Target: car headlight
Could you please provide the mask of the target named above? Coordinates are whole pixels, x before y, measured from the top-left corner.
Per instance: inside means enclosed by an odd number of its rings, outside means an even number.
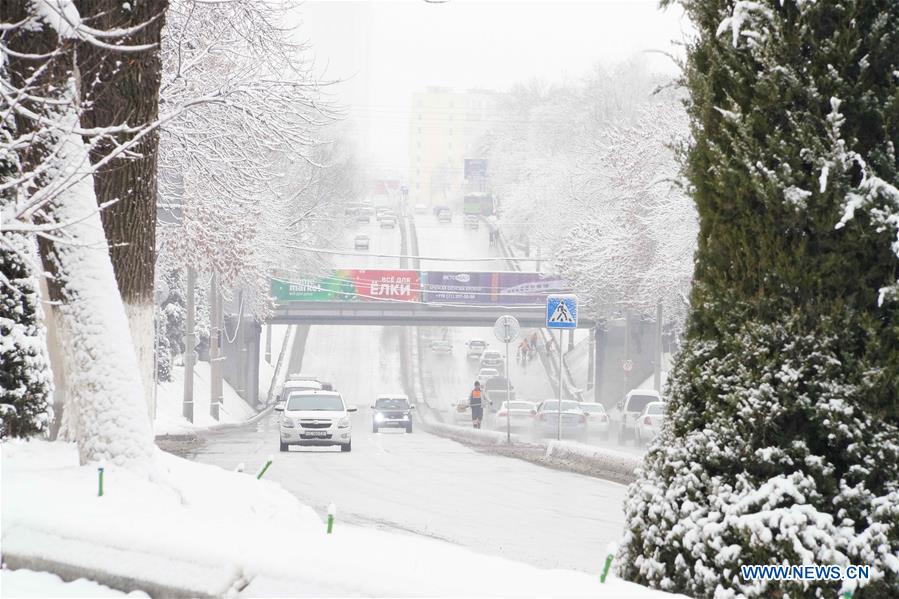
[[[403,416],[403,420],[409,420],[410,418],[409,414],[404,414]]]
[[[285,428],[292,428],[294,427],[294,423],[290,418],[286,417],[282,417],[281,422],[281,426]]]
[[[348,417],[342,417],[338,422],[338,428],[346,428],[350,426],[350,418]]]
[[[383,422],[385,419],[384,415],[381,413],[377,413],[375,416],[375,421],[378,422]]]

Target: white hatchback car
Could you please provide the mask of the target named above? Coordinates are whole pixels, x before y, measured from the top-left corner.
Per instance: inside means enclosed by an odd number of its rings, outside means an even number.
[[[666,416],[666,402],[652,402],[647,404],[643,411],[638,417],[634,425],[634,434],[637,445],[640,445],[647,443],[656,437],[659,433]]]
[[[326,446],[339,445],[343,452],[351,451],[352,424],[349,414],[357,411],[356,406],[347,406],[339,393],[334,391],[308,390],[290,392],[283,404],[276,405],[275,410],[282,412],[280,420],[280,452],[288,451],[291,445],[308,446]]]
[[[580,402],[580,408],[587,414],[588,431],[588,435],[593,436],[600,436],[604,441],[610,438],[611,425],[610,420],[602,404],[594,402]]]
[[[495,368],[480,368],[480,369],[477,375],[477,380],[481,385],[483,387],[487,380],[491,378],[499,376],[499,371]]]

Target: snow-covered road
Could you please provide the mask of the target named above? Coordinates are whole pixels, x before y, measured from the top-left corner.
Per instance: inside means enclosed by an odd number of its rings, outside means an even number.
[[[288,453],[279,453],[275,420],[260,423],[256,429],[212,435],[194,457],[199,461],[232,469],[242,462],[252,469],[263,463],[267,455],[275,454],[275,463],[266,475],[321,512],[332,501],[337,504],[342,519],[361,524],[399,530],[445,540],[482,551],[546,567],[566,567],[596,573],[601,566],[608,543],[621,538],[623,485],[541,467],[523,461],[479,453],[455,442],[416,431],[411,436],[391,431],[372,434],[369,404],[377,393],[400,390],[399,329],[391,327],[311,327],[301,370],[332,381],[349,402],[361,408],[354,417],[353,452],[346,454],[334,449],[293,449]],[[487,249],[487,230],[463,232],[467,237],[460,241],[461,222],[420,234],[421,254],[484,256]],[[464,394],[471,377],[460,349],[448,365],[434,362],[426,376],[448,377],[450,383],[439,385],[442,399],[456,398],[456,384]],[[375,223],[349,232],[349,238],[366,229],[372,240],[372,253],[399,253],[399,231],[380,230]],[[451,335],[460,342],[469,335],[487,338],[490,329],[455,329]],[[363,258],[367,267],[393,267],[386,259]],[[549,385],[536,374],[537,363],[533,364],[533,384]],[[343,257],[339,266],[360,265],[353,257]],[[455,262],[451,268],[473,268]],[[479,268],[503,267],[500,262]]]

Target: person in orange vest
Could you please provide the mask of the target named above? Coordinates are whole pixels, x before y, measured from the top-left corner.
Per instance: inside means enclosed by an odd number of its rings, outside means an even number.
[[[481,428],[481,422],[483,418],[483,399],[479,381],[474,381],[474,388],[471,392],[469,398],[469,403],[471,411],[473,427],[478,429]]]

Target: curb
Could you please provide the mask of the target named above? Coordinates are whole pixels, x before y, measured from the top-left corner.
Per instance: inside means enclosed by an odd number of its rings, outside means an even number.
[[[105,546],[97,552],[97,545],[48,533],[18,527],[4,533],[2,560],[7,568],[51,572],[67,582],[84,578],[123,592],[142,591],[153,597],[190,598],[194,597],[207,598],[226,596],[245,587],[248,582],[236,566],[203,565],[173,560],[167,557],[145,551]],[[147,576],[148,569],[155,575]]]

